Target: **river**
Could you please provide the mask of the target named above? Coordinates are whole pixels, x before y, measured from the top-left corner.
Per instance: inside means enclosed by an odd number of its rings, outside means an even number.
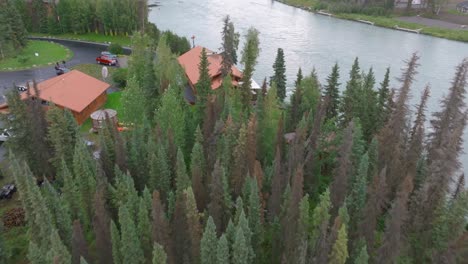
[[[355,57],[359,57],[361,69],[366,71],[372,66],[378,82],[382,80],[387,67],[391,67],[392,85],[395,89],[398,85],[395,79],[404,65],[403,61],[409,58],[414,51],[421,56],[419,69],[412,92],[412,105],[416,104],[425,85],[431,83],[431,97],[428,102],[428,108],[430,112],[439,110],[439,102],[443,95],[447,93],[457,65],[461,62],[463,57],[468,57],[468,44],[429,36],[403,32],[315,14],[270,0],[157,0],[160,6],[152,8],[148,19],[163,30],[169,30],[189,38],[195,35],[195,43],[216,51],[221,45],[222,18],[229,14],[238,32],[244,37],[249,27],[253,26],[260,31],[260,45],[261,51],[253,78],[260,84],[264,77],[272,76],[272,67],[278,47],[284,49],[286,64],[288,84],[293,85],[298,68],[302,68],[304,74],[309,73],[315,67],[321,81],[329,74],[334,63],[338,62],[340,69],[342,89],[348,78],[348,74]],[[468,154],[464,154],[461,158],[464,165],[464,171],[468,175]],[[465,130],[464,150],[468,150],[468,134]],[[243,42],[242,38],[238,49],[242,50]]]

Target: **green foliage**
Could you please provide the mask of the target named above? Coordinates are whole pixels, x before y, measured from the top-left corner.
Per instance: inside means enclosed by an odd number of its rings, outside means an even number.
[[[210,216],[208,219],[203,236],[201,240],[201,264],[215,264],[220,262],[217,262],[217,252],[218,240],[216,236],[216,227],[214,223],[213,218]]]
[[[123,88],[127,86],[128,74],[128,68],[119,68],[114,71],[114,73],[110,76],[112,76],[112,80],[119,88]]]
[[[145,102],[147,98],[146,97],[141,88],[138,84],[135,78],[130,78],[127,84],[127,88],[123,91],[122,95],[121,100],[123,107],[122,120],[126,122],[131,123],[137,124],[141,122],[146,111],[146,107]]]
[[[258,123],[260,137],[258,141],[259,147],[259,151],[258,155],[260,160],[264,160],[268,164],[272,163],[275,147],[276,136],[279,121],[281,116],[281,112],[277,97],[277,92],[276,84],[273,84],[268,92],[264,102],[262,113]]]
[[[131,214],[126,205],[122,205],[119,209],[119,221],[121,229],[120,252],[122,259],[122,263],[129,263],[127,264],[136,263],[144,263],[145,258],[143,252],[136,227]]]
[[[369,260],[369,256],[368,254],[366,245],[363,245],[360,250],[359,253],[358,257],[355,259],[354,263],[357,264],[367,264]]]
[[[233,264],[246,264],[250,263],[249,260],[249,251],[248,247],[243,231],[242,227],[238,226],[237,229],[233,246],[232,261]]]
[[[346,224],[342,224],[340,229],[339,230],[337,239],[334,244],[330,253],[329,259],[328,263],[333,264],[342,264],[346,263],[346,261],[349,255],[348,254],[347,243],[348,241],[346,228]]]
[[[260,50],[259,45],[260,45],[258,35],[259,35],[259,31],[252,27],[248,31],[246,37],[246,42],[242,54],[241,61],[244,65],[244,69],[242,79],[241,92],[243,105],[243,109],[247,111],[250,109],[251,102],[252,98],[251,83],[251,78],[252,78],[255,66],[257,63],[257,59],[259,55]]]
[[[160,244],[156,243],[154,243],[153,252],[152,264],[166,264],[167,262],[167,255],[164,250],[164,249]]]
[[[187,173],[187,169],[182,151],[179,149],[177,153],[176,174],[176,188],[177,196],[181,195],[185,189],[192,185],[191,184],[191,183]]]
[[[22,19],[13,1],[2,1],[0,4],[0,21],[2,21],[0,28],[0,60],[4,59],[15,54],[24,47],[26,46],[27,40],[27,32]]]
[[[123,48],[120,44],[116,43],[111,43],[108,47],[108,49],[110,53],[120,55],[118,54],[123,54]]]
[[[327,83],[325,87],[324,97],[325,96],[327,96],[329,101],[327,106],[326,117],[328,119],[332,119],[336,117],[337,117],[338,113],[339,99],[339,87],[340,83],[338,82],[339,78],[339,68],[338,63],[334,63],[336,64],[333,66],[331,74],[327,77]]]
[[[217,256],[216,259],[217,263],[229,263],[230,259],[230,254],[228,241],[225,234],[222,234],[218,242],[216,252],[217,252]]]
[[[0,222],[0,263],[7,263],[7,261],[10,257],[10,253],[6,247],[5,243],[4,232],[3,222]]]
[[[286,74],[285,76],[286,69],[285,64],[284,53],[283,49],[279,48],[278,49],[275,61],[273,65],[274,75],[270,78],[270,83],[275,83],[277,88],[276,93],[277,91],[277,97],[280,102],[283,102],[286,96]]]
[[[120,250],[121,246],[121,242],[120,233],[116,225],[112,219],[110,229],[111,229],[110,234],[111,232],[112,249],[113,263],[118,264],[122,264],[122,256]]]

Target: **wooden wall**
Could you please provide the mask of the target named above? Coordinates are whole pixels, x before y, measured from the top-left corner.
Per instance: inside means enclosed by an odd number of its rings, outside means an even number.
[[[104,105],[107,99],[107,95],[106,92],[104,92],[100,95],[89,105],[81,112],[80,113],[73,111],[72,112],[76,120],[79,125],[83,124],[90,116],[93,112],[97,110]]]

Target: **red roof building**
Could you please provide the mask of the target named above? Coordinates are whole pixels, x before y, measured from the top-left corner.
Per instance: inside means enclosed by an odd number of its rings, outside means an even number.
[[[195,85],[197,84],[199,77],[199,71],[200,57],[203,49],[204,48],[200,46],[196,46],[187,52],[181,55],[178,59],[179,64],[184,68],[190,86],[194,92],[196,92]],[[222,64],[222,58],[221,54],[216,53],[206,48],[205,49],[207,55],[209,63],[209,73],[211,77],[212,81],[211,88],[214,90],[220,87],[222,83],[223,79],[221,72]],[[232,66],[231,73],[232,81],[234,86],[238,86],[240,81],[242,77],[242,72],[234,66]]]
[[[32,97],[41,99],[46,106],[49,102],[61,108],[70,110],[74,116],[78,124],[82,124],[91,114],[102,106],[103,106],[107,99],[107,95],[106,91],[110,86],[110,85],[93,77],[76,70],[71,71],[66,73],[44,81],[37,84],[39,95],[37,95],[31,87],[29,93],[25,92],[21,93],[21,98],[24,99],[28,98],[28,94]],[[7,104],[2,107],[7,109]]]

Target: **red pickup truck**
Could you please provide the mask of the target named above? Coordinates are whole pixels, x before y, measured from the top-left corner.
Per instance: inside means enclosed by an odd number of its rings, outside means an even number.
[[[96,58],[96,62],[99,64],[103,64],[111,66],[114,65],[114,66],[118,64],[117,57],[117,56],[108,52],[102,52],[100,56]]]

